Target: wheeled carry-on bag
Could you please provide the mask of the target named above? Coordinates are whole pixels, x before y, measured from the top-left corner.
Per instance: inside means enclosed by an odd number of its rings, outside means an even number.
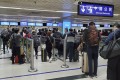
[[[43,44],[41,46],[41,61],[43,62],[47,62],[47,55],[46,46],[47,45]]]
[[[73,61],[75,62],[79,62],[79,51],[75,50],[74,51]]]
[[[89,64],[88,64],[88,54],[86,52],[82,52],[82,71],[83,73],[88,74],[89,71]],[[94,66],[94,64],[93,65]],[[94,68],[94,67],[93,67]],[[94,69],[93,70],[94,70]]]

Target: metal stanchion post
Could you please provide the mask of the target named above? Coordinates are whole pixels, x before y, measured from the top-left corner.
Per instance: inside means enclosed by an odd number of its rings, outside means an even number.
[[[27,71],[32,72],[37,72],[38,71],[34,66],[34,54],[33,43],[33,39],[29,40],[31,41],[31,56],[30,65],[30,69]]]
[[[53,48],[52,52],[53,50],[53,56],[52,61],[56,61],[57,59],[55,57],[55,47],[54,49],[55,45],[55,37],[54,39],[53,46],[54,44]]]
[[[26,53],[26,57],[27,63],[31,62],[29,60],[29,56],[28,53],[29,55],[28,50],[28,46],[29,42],[28,44],[28,39],[25,39],[26,45],[26,51],[25,49]]]
[[[64,62],[62,66],[60,67],[65,68],[69,68],[69,67],[66,63],[66,43],[67,35],[66,38],[64,40]]]
[[[2,51],[2,47],[1,49],[2,45],[2,39],[0,37],[0,51]],[[0,53],[1,56],[3,54],[1,53]]]

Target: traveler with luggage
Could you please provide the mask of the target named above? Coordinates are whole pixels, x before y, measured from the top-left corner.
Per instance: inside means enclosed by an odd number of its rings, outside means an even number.
[[[107,80],[120,80],[120,57],[118,54],[118,56],[111,58],[108,59],[107,66]],[[113,28],[114,26],[114,32],[110,33],[105,41],[105,43],[107,46],[109,42],[115,39],[116,39],[120,38],[120,24],[116,23],[117,24],[114,24]]]
[[[64,47],[60,46],[64,44],[61,44],[62,39],[61,41],[62,37],[62,35],[59,31],[58,33],[58,28],[56,28],[54,29],[53,38],[55,38],[55,49],[56,47],[58,49],[58,53],[59,57],[63,55],[63,48]]]
[[[95,24],[94,22],[90,22],[89,25],[88,29],[86,29],[83,35],[83,43],[84,41],[86,46],[87,44],[87,48],[88,60],[88,65],[89,69],[88,74],[91,79],[93,76],[97,76],[97,72],[98,60],[98,55],[99,43],[101,39],[101,37],[99,31],[96,29]],[[93,63],[94,65],[94,71],[93,68]]]
[[[4,29],[1,33],[1,37],[3,42],[3,52],[5,55],[5,45],[7,48],[8,51],[8,42],[10,38],[10,32],[9,34],[8,29]]]
[[[10,39],[12,46],[12,64],[14,64],[15,58],[17,55],[18,57],[18,63],[20,64],[24,63],[21,57],[20,47],[21,45],[20,44],[22,37],[18,32],[20,31],[18,30],[20,29],[16,28],[15,27],[14,32],[11,37]]]
[[[46,47],[46,49],[48,54],[49,60],[51,58],[52,54],[53,41],[53,37],[51,36],[51,32],[49,31],[48,30],[47,34]]]

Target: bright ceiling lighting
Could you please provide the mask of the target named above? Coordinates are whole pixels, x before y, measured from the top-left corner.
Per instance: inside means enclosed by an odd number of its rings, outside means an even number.
[[[91,19],[85,18],[75,18],[73,19],[84,20],[89,20]]]
[[[12,16],[23,17],[24,16],[29,17],[33,17],[34,19],[34,17],[47,18],[51,18],[55,19],[62,18],[60,17],[51,17],[39,16],[32,16],[20,15],[10,15],[4,14],[0,14],[0,16]]]
[[[120,14],[114,14],[114,16],[119,16]]]
[[[61,11],[49,10],[42,10],[36,9],[24,8],[12,7],[10,7],[0,6],[0,8],[7,9],[12,9],[23,10],[36,11],[40,11],[49,12],[53,12],[66,13],[76,13],[78,12],[66,11]]]

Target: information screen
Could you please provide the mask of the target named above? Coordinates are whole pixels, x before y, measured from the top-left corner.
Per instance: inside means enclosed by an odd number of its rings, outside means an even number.
[[[9,22],[1,22],[1,25],[9,25]]]
[[[105,4],[94,3],[84,2],[79,2],[78,5],[78,15],[92,16],[100,16],[109,17],[113,17],[114,11],[114,6],[113,5]]]
[[[78,24],[78,27],[83,27],[83,24]]]
[[[36,23],[36,26],[43,26],[43,23]]]
[[[30,22],[29,21],[28,26],[35,26],[35,23]]]
[[[20,26],[27,26],[27,22],[20,22]]]
[[[72,26],[79,26],[76,24],[72,24]]]
[[[18,24],[18,22],[10,22],[10,25],[17,26]]]
[[[52,26],[54,24],[50,23],[47,23],[47,26]]]
[[[53,24],[53,26],[58,26],[58,24]]]

